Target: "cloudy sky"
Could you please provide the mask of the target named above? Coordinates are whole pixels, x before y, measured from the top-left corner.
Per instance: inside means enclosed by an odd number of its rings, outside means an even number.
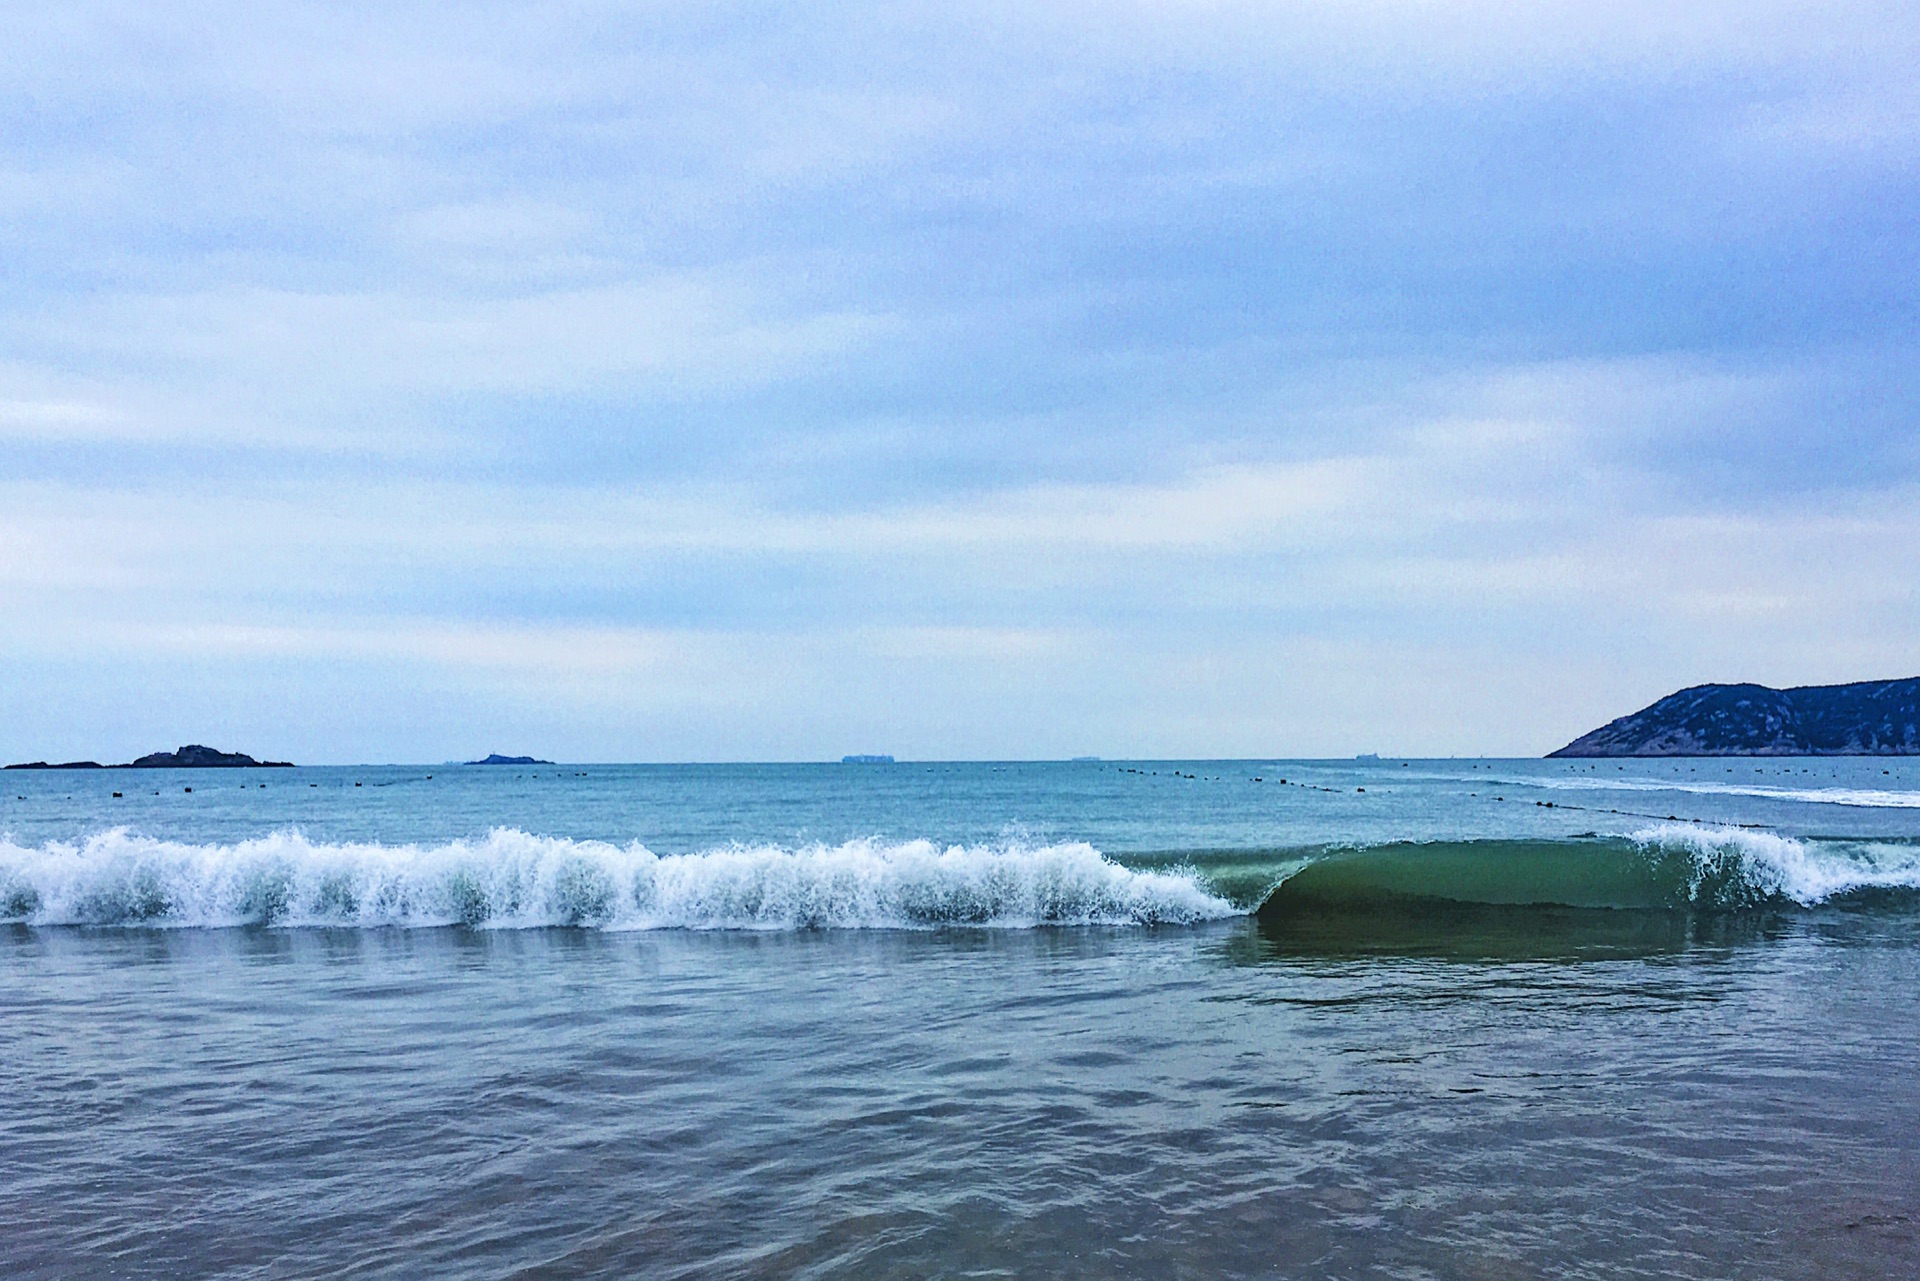
[[[0,5],[0,756],[118,759],[191,740],[305,761],[435,761],[494,749],[581,760],[825,758],[862,750],[926,757],[1540,753],[1678,686],[1711,680],[1813,683],[1920,674],[1920,10],[1910,4],[1318,2],[922,4],[34,4]]]

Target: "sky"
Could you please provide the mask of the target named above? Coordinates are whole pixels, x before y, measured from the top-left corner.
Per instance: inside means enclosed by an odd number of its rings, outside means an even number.
[[[1457,3],[1446,0],[962,4],[30,3],[0,0],[0,757],[117,760],[191,741],[303,762],[442,761],[498,751],[572,760],[1131,757],[1538,754],[1689,683],[1745,680],[1784,685],[1920,675],[1920,7],[1890,3]]]

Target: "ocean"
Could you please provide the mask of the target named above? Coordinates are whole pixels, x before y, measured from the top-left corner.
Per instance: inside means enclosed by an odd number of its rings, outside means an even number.
[[[39,1277],[748,1277],[1807,1278],[1920,1276],[1920,761],[1852,758],[1623,761],[1417,760],[323,768],[5,773],[0,800],[0,1274]]]

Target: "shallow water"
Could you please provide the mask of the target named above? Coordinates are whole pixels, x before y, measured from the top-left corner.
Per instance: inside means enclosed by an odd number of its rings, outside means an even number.
[[[490,828],[645,852],[703,873],[722,839],[769,865],[860,842],[883,865],[916,839],[1021,858],[1082,843],[1239,904],[1225,918],[1174,924],[832,928],[768,916],[751,928],[472,928],[444,923],[200,926],[168,906],[140,925],[0,924],[0,1250],[9,1276],[684,1276],[1877,1277],[1920,1273],[1920,913],[1896,895],[1641,912],[1425,899],[1308,905],[1211,881],[1343,855],[1323,847],[1427,838],[1409,850],[1586,848],[1516,780],[1569,766],[1501,762],[1408,767],[1456,779],[1403,784],[1383,766],[1280,764],[1336,794],[1212,783],[1217,802],[1165,806],[1230,768],[1109,766],[962,767],[915,809],[905,777],[788,767],[647,775],[636,797],[609,780],[460,779],[441,805],[358,802],[344,773],[326,803],[293,816],[218,777],[132,821],[44,776],[10,817],[4,863],[50,886],[48,866],[125,856],[174,872],[250,868],[236,841],[321,852],[369,842],[388,860],[485,854]],[[1681,812],[1673,790],[1646,809],[1791,844],[1819,859],[1912,840],[1913,809],[1712,794],[1729,811]],[[1463,797],[1494,772],[1520,819],[1475,823]],[[1838,786],[1912,789],[1911,777],[1842,761]],[[1625,814],[1581,842],[1610,851],[1655,819]],[[86,842],[121,821],[120,845]]]
[[[1243,921],[1187,929],[827,934],[359,931],[14,931],[4,944],[4,1120],[0,1132],[12,1276],[62,1276],[85,1270],[180,1276],[441,1275],[1835,1276],[1916,1268],[1920,935],[1910,923],[1836,914],[1727,940],[1677,938],[1579,960],[1546,936],[1534,956],[1316,954]]]

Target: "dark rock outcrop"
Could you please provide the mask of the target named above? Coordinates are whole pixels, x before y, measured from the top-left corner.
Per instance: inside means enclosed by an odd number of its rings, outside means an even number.
[[[506,756],[497,754],[490,754],[482,760],[465,762],[470,765],[550,765],[555,762],[524,756]]]
[[[123,768],[234,768],[257,767],[290,768],[291,762],[260,761],[241,753],[224,752],[197,744],[183,745],[174,752],[154,753],[138,758]]]
[[[128,764],[105,766],[93,761],[78,761],[59,764],[49,764],[43,761],[4,766],[7,769],[103,769],[152,768],[240,768],[244,767],[293,768],[292,763],[283,761],[261,761],[240,753],[225,752],[191,743],[171,752],[153,753],[139,758]]]
[[[1557,757],[1920,755],[1920,677],[1903,680],[1775,689],[1753,684],[1703,685],[1681,690],[1634,714],[1613,721],[1548,755]]]

